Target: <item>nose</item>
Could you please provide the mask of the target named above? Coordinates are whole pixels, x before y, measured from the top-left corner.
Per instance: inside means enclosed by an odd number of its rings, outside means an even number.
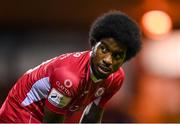
[[[110,54],[106,56],[103,60],[103,64],[106,64],[104,65],[108,67],[112,65],[112,56]]]

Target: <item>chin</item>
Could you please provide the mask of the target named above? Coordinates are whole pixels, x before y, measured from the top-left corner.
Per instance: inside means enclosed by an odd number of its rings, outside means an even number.
[[[98,71],[97,68],[99,67],[93,66],[92,70],[94,74],[94,76],[98,79],[105,79],[111,74],[104,74]]]
[[[97,76],[97,78],[101,79],[105,79],[111,74],[106,75],[101,73],[98,73]]]

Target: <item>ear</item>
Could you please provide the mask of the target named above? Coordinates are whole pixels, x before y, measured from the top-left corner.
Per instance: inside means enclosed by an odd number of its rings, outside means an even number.
[[[92,45],[91,50],[94,51],[95,46],[93,46]]]
[[[95,52],[94,48],[95,50],[95,46],[92,46],[91,48],[92,54],[91,52],[91,56],[94,56]]]

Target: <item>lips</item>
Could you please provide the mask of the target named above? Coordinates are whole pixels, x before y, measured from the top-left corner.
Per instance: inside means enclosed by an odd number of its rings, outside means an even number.
[[[98,65],[98,71],[103,74],[106,75],[110,74],[111,73],[111,69],[101,64],[102,65]]]

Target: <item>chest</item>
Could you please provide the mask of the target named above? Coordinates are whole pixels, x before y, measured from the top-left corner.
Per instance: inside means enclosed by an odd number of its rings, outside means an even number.
[[[105,83],[106,82],[93,83],[95,82],[89,81],[84,83],[83,82],[83,86],[82,84],[79,88],[80,89],[77,94],[72,100],[72,101],[69,107],[69,111],[71,111],[71,112],[79,110],[80,108],[84,108],[85,107],[90,103],[96,99],[104,95],[105,95],[106,89],[107,91],[107,87]]]

